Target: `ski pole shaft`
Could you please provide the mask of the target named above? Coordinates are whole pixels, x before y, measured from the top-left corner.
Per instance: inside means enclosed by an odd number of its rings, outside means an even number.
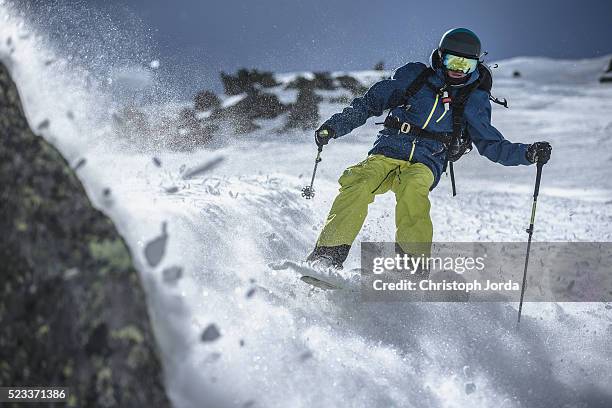
[[[315,178],[318,165],[318,164],[321,160],[321,158],[322,146],[318,148],[317,155],[315,159],[315,163],[311,180],[310,186],[311,190],[313,188],[314,180]]]
[[[322,160],[321,157],[320,158],[323,147],[321,146],[318,147],[317,155],[315,159],[315,162],[311,179],[310,185],[303,188],[302,191],[302,196],[307,199],[312,199],[314,196],[314,189],[313,187],[317,169],[318,165],[318,163]]]
[[[536,210],[542,173],[543,163],[538,162],[536,166],[537,170],[533,198],[532,208],[529,228],[525,231],[529,234],[528,239],[524,270],[521,291],[521,293],[518,311],[517,329],[520,323],[522,308],[524,298],[524,294],[526,287],[526,281],[530,250],[534,228]]]
[[[451,181],[452,191],[453,198],[454,197],[457,195],[456,190],[456,186],[455,182],[454,171],[453,162],[450,162],[449,160],[449,169]]]

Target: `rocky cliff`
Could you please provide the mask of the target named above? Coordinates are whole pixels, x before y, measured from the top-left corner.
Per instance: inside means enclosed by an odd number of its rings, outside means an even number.
[[[163,376],[145,300],[145,294],[126,245],[109,218],[93,207],[75,173],[54,147],[32,132],[24,115],[17,89],[6,67],[0,63],[0,385],[5,386],[70,386],[69,406],[124,407],[169,407],[163,384]]]

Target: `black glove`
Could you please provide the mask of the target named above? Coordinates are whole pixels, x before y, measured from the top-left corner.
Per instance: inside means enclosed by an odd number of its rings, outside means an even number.
[[[540,162],[538,163],[546,164],[549,160],[551,155],[552,147],[548,142],[544,141],[542,142],[536,142],[530,145],[529,146],[526,152],[526,157],[529,162],[533,163]]]
[[[315,143],[316,143],[318,147],[322,147],[324,145],[328,144],[328,143],[331,138],[335,138],[335,134],[334,130],[326,126],[322,126],[317,130],[315,132]]]
[[[472,149],[472,143],[471,138],[467,137],[462,137],[454,140],[448,148],[447,153],[447,159],[451,162],[455,162],[461,158],[464,154],[469,153]]]

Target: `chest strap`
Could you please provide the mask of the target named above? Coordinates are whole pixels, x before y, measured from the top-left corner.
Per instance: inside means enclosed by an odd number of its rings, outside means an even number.
[[[402,122],[396,117],[388,115],[383,124],[387,128],[398,130],[400,133],[409,134],[413,135],[417,137],[429,139],[437,141],[447,145],[451,143],[453,137],[451,133],[437,133],[428,131],[421,128],[416,125],[406,122]]]

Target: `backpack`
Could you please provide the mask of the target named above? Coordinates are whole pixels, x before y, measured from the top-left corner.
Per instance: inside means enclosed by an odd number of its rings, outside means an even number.
[[[501,99],[496,98],[491,95],[492,83],[492,74],[490,68],[482,62],[479,61],[477,67],[479,74],[479,78],[471,84],[461,87],[454,97],[452,98],[451,105],[453,109],[453,128],[451,141],[447,147],[447,161],[454,162],[472,149],[472,143],[467,129],[463,130],[463,114],[467,100],[472,92],[477,89],[485,91],[489,95],[489,100],[508,108],[506,99]],[[424,69],[406,89],[404,96],[406,100],[415,95],[424,85],[428,85],[434,92],[439,94],[441,91],[429,83],[428,78],[435,73],[435,68],[441,66],[441,61],[437,50],[434,50],[430,58],[430,66]]]
[[[446,145],[447,149],[447,158],[444,167],[444,172],[449,165],[451,178],[453,197],[456,193],[453,163],[458,160],[465,154],[472,150],[472,143],[471,138],[467,129],[463,130],[463,116],[465,105],[470,95],[474,90],[479,89],[484,91],[488,94],[489,100],[508,108],[507,99],[499,99],[491,95],[492,83],[493,85],[491,69],[480,60],[477,66],[479,74],[479,78],[471,84],[461,87],[451,101],[453,127],[451,141]],[[430,58],[430,66],[424,69],[411,84],[407,87],[403,98],[407,100],[418,92],[426,83],[437,95],[441,91],[429,83],[428,78],[435,73],[435,68],[441,66],[441,61],[438,51],[434,50]]]

